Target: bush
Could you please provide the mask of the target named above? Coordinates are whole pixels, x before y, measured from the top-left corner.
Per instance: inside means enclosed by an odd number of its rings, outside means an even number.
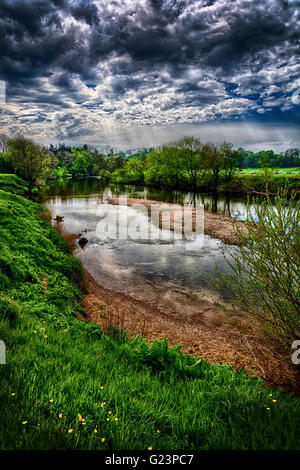
[[[283,348],[290,348],[292,340],[300,339],[300,237],[299,229],[300,217],[300,202],[295,200],[294,196],[288,201],[287,196],[287,190],[280,193],[273,202],[268,196],[261,204],[253,200],[256,216],[248,209],[248,216],[246,224],[246,231],[236,228],[241,247],[230,255],[226,254],[226,259],[232,270],[230,274],[225,275],[218,273],[221,284],[225,284],[232,294],[235,300],[251,318],[256,320],[265,334]]]
[[[0,297],[0,320],[5,319],[9,320],[10,325],[13,326],[19,314],[19,307],[17,303],[5,295],[1,294]]]

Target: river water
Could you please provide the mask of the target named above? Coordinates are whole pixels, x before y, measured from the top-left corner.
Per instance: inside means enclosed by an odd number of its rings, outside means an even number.
[[[163,310],[178,315],[198,313],[200,304],[210,303],[212,298],[218,301],[226,299],[226,292],[220,291],[211,285],[211,278],[215,276],[217,269],[223,272],[228,272],[228,266],[224,259],[223,249],[231,251],[238,248],[227,246],[219,240],[199,234],[192,240],[179,240],[164,235],[160,240],[137,239],[118,239],[111,231],[109,236],[102,237],[99,223],[102,219],[100,215],[106,212],[106,220],[113,219],[116,208],[107,202],[108,198],[123,196],[181,204],[197,207],[203,204],[205,209],[220,213],[243,220],[246,216],[246,199],[225,195],[216,196],[211,194],[151,189],[143,187],[119,185],[102,185],[96,178],[82,181],[57,183],[49,187],[44,204],[51,210],[54,218],[58,214],[64,216],[64,227],[68,232],[82,234],[89,241],[83,249],[77,246],[74,253],[82,262],[84,266],[97,282],[107,288],[128,294],[138,299],[154,304]],[[135,215],[136,209],[129,208],[131,217]],[[148,223],[147,216],[142,214],[142,220]],[[121,212],[127,208],[120,208]]]

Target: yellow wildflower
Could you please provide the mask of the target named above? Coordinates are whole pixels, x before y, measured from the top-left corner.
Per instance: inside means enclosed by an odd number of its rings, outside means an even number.
[[[94,429],[94,433],[97,433],[98,432],[96,428]]]
[[[108,414],[112,414],[112,411],[108,411]]]
[[[105,442],[105,438],[102,438],[101,441],[103,444]]]
[[[148,450],[152,450],[152,447],[148,447]]]
[[[267,407],[266,409],[269,410],[271,409]]]
[[[11,396],[15,396],[17,394],[15,393],[11,393]]]
[[[277,401],[278,400],[274,400],[273,398],[272,402],[276,403]]]
[[[50,399],[49,402],[51,403],[55,400],[52,399]]]
[[[58,415],[60,419],[63,417],[63,414],[61,413]]]
[[[104,387],[102,386],[100,388],[102,391]]]
[[[160,430],[157,430],[157,433],[160,433]]]
[[[115,421],[118,421],[118,418],[116,416]]]
[[[68,433],[72,433],[73,431],[73,429],[69,429],[68,432]]]
[[[23,421],[22,424],[25,425],[27,424],[27,421]]]
[[[106,404],[106,402],[102,402],[104,403],[101,403],[101,408],[103,408]]]
[[[44,338],[47,338],[49,336],[45,335],[44,334]]]

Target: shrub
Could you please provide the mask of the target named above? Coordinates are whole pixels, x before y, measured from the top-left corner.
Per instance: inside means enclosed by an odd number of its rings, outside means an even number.
[[[1,296],[0,294],[0,320],[5,319],[9,320],[10,325],[13,326],[19,314],[19,308],[18,304],[7,296],[2,294]]]
[[[247,231],[236,228],[241,247],[229,255],[225,254],[226,259],[232,270],[230,274],[224,275],[219,272],[219,281],[227,286],[237,304],[241,306],[246,313],[257,321],[265,334],[283,348],[290,347],[292,341],[300,338],[300,234],[299,230],[300,216],[300,201],[296,201],[294,196],[288,201],[287,196],[287,191],[282,191],[273,201],[268,197],[260,204],[253,200],[256,216],[250,211],[248,206]]]

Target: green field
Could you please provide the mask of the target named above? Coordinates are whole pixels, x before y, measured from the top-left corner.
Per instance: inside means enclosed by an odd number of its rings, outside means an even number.
[[[15,176],[0,176],[0,186],[7,191],[0,190],[1,241],[0,250],[0,337],[7,344],[7,365],[0,365],[1,389],[0,449],[152,449],[300,449],[300,400],[285,395],[280,391],[266,388],[261,380],[247,377],[244,372],[237,372],[228,366],[220,364],[211,365],[200,359],[181,354],[178,348],[170,348],[164,340],[149,345],[140,338],[130,338],[115,331],[105,336],[99,326],[84,321],[81,299],[82,269],[78,260],[73,257],[62,237],[48,223],[46,210],[21,196],[23,184]]]
[[[280,174],[287,175],[296,176],[300,176],[300,167],[296,167],[292,168],[274,168],[273,170],[273,174],[276,175]],[[259,168],[245,168],[241,170],[240,174],[263,174],[264,170]]]

